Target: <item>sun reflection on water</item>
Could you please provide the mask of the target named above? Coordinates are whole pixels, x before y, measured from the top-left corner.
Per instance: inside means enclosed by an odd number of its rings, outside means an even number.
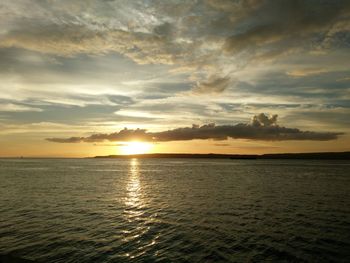
[[[130,212],[134,211],[133,209],[137,208],[141,205],[142,201],[141,194],[141,187],[139,175],[139,166],[138,159],[134,158],[130,160],[130,165],[129,176],[127,186],[126,188],[127,192],[127,197],[125,201],[125,205],[126,205]]]
[[[154,224],[153,216],[148,209],[148,205],[147,194],[143,192],[140,168],[140,164],[137,158],[130,159],[130,166],[127,180],[126,189],[124,216],[127,223],[127,227],[124,232],[124,236],[123,241],[127,247],[133,248],[124,255],[129,259],[132,259],[143,255],[148,249],[156,244],[159,237],[159,235],[150,234],[151,225]]]

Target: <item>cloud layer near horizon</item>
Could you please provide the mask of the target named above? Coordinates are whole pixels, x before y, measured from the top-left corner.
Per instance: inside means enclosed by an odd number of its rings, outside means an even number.
[[[304,131],[294,128],[281,127],[277,123],[277,115],[269,116],[262,113],[253,117],[249,124],[240,123],[235,125],[223,125],[217,126],[214,124],[209,124],[201,126],[195,125],[191,127],[178,128],[159,132],[149,132],[144,129],[124,129],[118,132],[107,134],[96,134],[86,137],[54,138],[47,138],[48,141],[60,143],[99,142],[108,141],[112,142],[131,141],[137,140],[141,141],[160,142],[194,140],[199,139],[204,140],[208,139],[219,140],[226,140],[230,138],[237,139],[263,140],[272,141],[295,140],[308,140],[325,141],[337,139],[342,133],[330,132],[322,132]]]

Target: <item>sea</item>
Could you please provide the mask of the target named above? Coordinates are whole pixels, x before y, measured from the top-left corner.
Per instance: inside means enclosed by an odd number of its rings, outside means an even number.
[[[314,160],[241,160],[219,159],[0,159],[0,255],[10,255],[39,262],[257,262],[350,262],[350,161]]]

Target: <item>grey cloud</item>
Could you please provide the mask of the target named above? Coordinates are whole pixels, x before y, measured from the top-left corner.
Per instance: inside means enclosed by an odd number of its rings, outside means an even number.
[[[286,117],[292,122],[298,121],[300,118],[300,116],[303,116],[303,121],[310,122],[317,121],[318,125],[329,125],[332,129],[336,130],[337,129],[341,129],[345,131],[350,131],[350,118],[349,120],[350,112],[350,104],[345,108],[340,107],[336,106],[330,106],[324,105],[325,108],[323,110],[315,111],[314,109],[310,109],[302,111],[295,113],[289,113]]]
[[[260,115],[255,115],[252,120],[251,123],[251,125],[256,127],[267,126],[277,126],[277,119],[278,115],[276,115],[268,116],[263,113],[258,114]]]
[[[252,26],[250,26],[238,33],[233,34],[227,38],[224,47],[227,52],[233,53],[248,49],[249,48],[262,46],[268,44],[285,41],[286,40],[300,44],[299,40],[308,39],[311,33],[320,32],[324,33],[331,29],[334,24],[344,18],[350,9],[349,1],[303,1],[305,0],[289,1],[285,1],[267,1],[249,14],[249,17],[259,17]],[[286,47],[291,48],[290,44],[277,47],[280,48]]]
[[[30,106],[16,103],[1,103],[1,99],[0,102],[0,113],[7,112],[9,113],[14,112],[41,112],[42,110],[41,108],[35,107]]]
[[[207,4],[208,4],[214,8],[224,12],[233,12],[242,13],[246,14],[257,8],[265,2],[265,0],[248,0],[242,1],[222,0],[206,0]]]
[[[322,74],[316,74],[297,77],[293,77],[281,72],[273,72],[273,71],[268,74],[257,78],[254,82],[235,82],[234,90],[247,94],[252,94],[256,96],[256,94],[263,95],[267,95],[273,97],[285,97],[289,96],[303,100],[308,99],[308,103],[314,104],[319,102],[319,99],[325,99],[324,103],[332,103],[334,99],[338,100],[344,97],[344,93],[348,90],[348,83],[344,82],[337,82],[337,79],[347,75],[349,71],[339,71],[325,72]]]
[[[108,100],[113,103],[117,105],[130,105],[135,103],[135,100],[132,98],[127,96],[117,95],[110,95],[106,97],[108,98]]]
[[[126,146],[129,144],[125,143],[95,143],[92,145],[102,147],[119,147]]]
[[[231,71],[226,69],[234,65],[238,67],[254,62],[254,59],[263,60],[274,58],[297,51],[309,50],[318,47],[333,45],[341,46],[338,42],[349,42],[349,35],[342,37],[347,31],[350,6],[349,1],[344,0],[334,1],[296,0],[267,1],[253,0],[244,1],[218,0],[196,1],[87,1],[30,1],[26,4],[5,0],[0,12],[5,30],[1,32],[0,47],[5,48],[17,47],[38,52],[71,57],[80,54],[103,54],[114,52],[121,54],[140,64],[162,64],[175,65],[191,73],[200,72],[199,84],[193,90],[199,93],[219,93],[227,88]],[[246,51],[246,56],[234,57],[242,51]],[[217,79],[209,79],[209,75],[215,75]]]
[[[228,52],[272,42],[290,36],[300,36],[307,33],[329,28],[349,12],[349,5],[347,0],[332,1],[296,0],[269,1],[251,0],[247,1],[215,0],[206,1],[144,1],[89,1],[88,5],[85,1],[61,1],[56,3],[51,1],[28,1],[33,4],[27,8],[26,13],[21,5],[5,1],[3,7],[3,16],[7,30],[3,36],[0,45],[7,46],[18,46],[43,52],[56,53],[67,55],[84,52],[91,53],[102,53],[110,51],[116,51],[126,55],[138,61],[168,63],[179,58],[183,60],[198,58],[203,55],[199,50],[201,43],[212,39],[213,35],[220,37],[227,37],[225,48]],[[344,31],[345,26],[337,26],[338,30]]]
[[[124,82],[139,80],[146,80],[162,76],[167,76],[168,65],[140,65],[121,55],[112,52],[107,54],[97,56],[86,54],[82,54],[71,57],[64,57],[16,48],[0,48],[0,74],[2,78],[1,86],[5,88],[5,81],[8,80],[9,84],[23,83],[34,86],[31,90],[34,96],[51,93],[55,93],[56,89],[47,88],[45,90],[40,87],[57,86],[59,85],[66,90],[60,90],[59,97],[69,93],[76,93],[76,89],[67,89],[66,86],[79,86],[82,94],[84,93],[91,94],[91,92],[100,94],[110,92],[110,87],[113,87],[121,93],[123,92],[118,90],[124,88]],[[14,88],[8,92],[14,92]],[[37,89],[41,93],[35,92]]]
[[[160,142],[175,141],[182,141],[200,139],[226,140],[230,138],[237,139],[264,140],[271,141],[294,140],[306,140],[325,141],[337,139],[339,135],[344,134],[339,132],[326,132],[302,131],[296,128],[288,128],[277,125],[277,114],[269,117],[262,113],[256,116],[255,115],[249,124],[240,123],[235,125],[225,125],[217,126],[214,124],[209,124],[201,126],[197,125],[158,132],[148,132],[144,129],[131,130],[126,128],[118,132],[107,134],[96,134],[86,137],[56,138],[47,138],[46,140],[53,142],[64,143],[91,142],[114,141],[124,141],[139,140]]]
[[[52,142],[63,143],[78,143],[82,141],[84,141],[85,138],[83,137],[72,137],[68,138],[48,138],[47,140]]]
[[[154,28],[154,33],[156,33],[158,35],[165,36],[169,36],[174,33],[174,29],[172,25],[168,22],[165,23],[160,25]]]
[[[229,147],[227,146],[232,146],[232,145],[225,143],[217,143],[213,145],[221,147],[227,147],[225,146]]]
[[[173,64],[173,54],[166,51],[166,46],[164,40],[159,36],[146,33],[136,32],[130,32],[122,30],[112,29],[107,29],[94,30],[82,25],[63,25],[53,24],[42,27],[37,27],[23,30],[23,29],[11,31],[0,41],[0,47],[16,47],[28,49],[40,52],[66,56],[70,56],[81,53],[98,54],[114,51],[127,56],[140,64],[151,63]]]
[[[153,139],[151,134],[147,133],[146,130],[142,129],[138,129],[132,130],[126,128],[118,132],[107,134],[94,134],[88,137],[82,137],[60,138],[47,138],[46,140],[53,142],[64,143],[68,143],[89,142],[93,142],[114,141],[121,141],[142,140],[151,140]]]
[[[230,82],[230,78],[228,77],[219,77],[211,76],[207,82],[200,82],[193,88],[194,93],[220,93],[226,90],[229,86]]]
[[[123,96],[121,97],[111,95],[111,98],[99,98],[96,96],[95,100],[89,104],[89,100],[94,99],[90,96],[84,97],[76,97],[80,100],[87,104],[83,106],[72,105],[68,105],[60,103],[45,103],[41,101],[33,100],[27,100],[16,103],[16,107],[12,107],[11,111],[7,110],[6,112],[1,110],[1,104],[9,105],[9,100],[0,100],[0,112],[2,113],[2,117],[9,123],[26,123],[49,122],[53,122],[71,124],[81,124],[90,122],[125,121],[139,122],[150,121],[150,118],[126,116],[119,116],[114,113],[124,107],[134,104],[133,100]],[[100,103],[96,105],[96,100],[101,99]],[[106,103],[110,100],[114,101],[108,103]],[[35,114],[32,113],[35,109]]]

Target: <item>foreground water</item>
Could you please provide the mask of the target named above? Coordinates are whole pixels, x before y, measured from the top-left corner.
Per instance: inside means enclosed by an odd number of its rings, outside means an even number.
[[[256,160],[140,159],[46,159],[18,160],[2,159],[0,163],[0,254],[12,253],[25,258],[46,262],[242,262],[276,261],[297,262],[350,262],[350,163],[345,161]]]

